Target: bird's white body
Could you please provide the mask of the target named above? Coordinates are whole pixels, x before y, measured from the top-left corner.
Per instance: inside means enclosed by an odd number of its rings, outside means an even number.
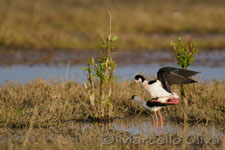
[[[150,85],[146,79],[145,81],[141,83],[144,88],[151,96],[151,97],[156,98],[158,98],[159,101],[166,102],[168,99],[169,98],[173,97],[178,98],[178,95],[175,93],[170,93],[165,90],[162,86],[161,82],[159,80],[155,80],[157,81],[151,84]]]

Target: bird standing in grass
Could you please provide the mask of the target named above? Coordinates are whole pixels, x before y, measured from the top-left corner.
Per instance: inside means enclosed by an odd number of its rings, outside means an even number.
[[[175,93],[171,91],[171,86],[175,84],[180,85],[193,83],[198,82],[190,78],[190,77],[195,75],[200,72],[188,70],[171,67],[162,67],[164,68],[160,68],[157,74],[157,79],[149,81],[148,81],[141,75],[136,75],[135,78],[134,82],[130,84],[132,85],[139,82],[150,95],[153,99],[150,101],[145,101],[136,96],[132,96],[132,98],[131,99],[136,101],[144,107],[145,109],[155,111],[156,121],[156,132],[158,128],[158,122],[157,113],[156,111],[158,110],[161,122],[161,128],[163,128],[163,122],[162,117],[159,110],[163,107],[169,105],[174,105],[179,103],[179,96]]]
[[[147,100],[147,101],[142,99],[135,95],[134,95],[128,100],[133,100],[137,102],[142,106],[143,106],[144,109],[148,110],[153,111],[155,112],[156,122],[156,135],[158,135],[158,122],[157,111],[158,113],[160,118],[161,128],[161,132],[163,129],[163,119],[160,112],[160,109],[166,106],[170,105],[174,105],[179,103],[179,99],[175,98],[169,99],[165,102],[163,103],[160,101],[155,99],[151,100]]]

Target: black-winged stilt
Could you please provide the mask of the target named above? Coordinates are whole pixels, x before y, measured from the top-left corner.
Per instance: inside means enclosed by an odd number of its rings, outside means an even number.
[[[135,95],[134,95],[128,100],[133,100],[137,102],[141,105],[147,110],[153,111],[155,112],[156,124],[156,135],[158,135],[158,123],[157,110],[160,118],[161,126],[161,132],[163,129],[163,119],[160,112],[160,109],[168,105],[174,105],[179,103],[179,99],[175,98],[168,99],[167,101],[163,103],[157,99],[148,100],[146,101],[142,99]]]
[[[171,86],[174,84],[176,84],[180,85],[185,84],[194,83],[198,81],[196,81],[188,77],[190,77],[195,75],[200,72],[188,70],[170,67],[164,67],[160,69],[159,70],[157,74],[157,79],[155,80],[148,81],[141,75],[137,75],[135,76],[135,80],[131,85],[136,82],[140,82],[146,91],[150,94],[153,99],[157,99],[161,101],[161,102],[165,102],[170,98],[179,98],[177,94],[172,92],[171,91]]]

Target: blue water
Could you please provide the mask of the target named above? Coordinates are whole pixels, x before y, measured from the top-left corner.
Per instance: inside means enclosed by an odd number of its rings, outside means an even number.
[[[18,65],[14,65],[10,67],[0,67],[0,84],[1,84],[8,81],[25,82],[25,83],[36,78],[41,77],[44,79],[53,79],[53,80],[57,79],[66,80],[66,78],[70,80],[75,80],[73,81],[81,82],[86,79],[85,73],[79,68],[84,67],[86,66],[84,65],[80,65],[69,67],[68,72],[66,65],[56,66],[36,65],[31,67],[29,66]],[[138,73],[142,73],[151,78],[156,75],[157,72],[160,67],[167,66],[169,66],[178,67],[174,64],[161,65],[155,64],[151,64],[147,65],[140,65],[122,66],[118,66],[115,71],[115,75],[117,75],[119,81],[127,80],[131,80]],[[225,80],[225,66],[214,67],[194,66],[193,67],[189,67],[189,69],[201,72],[201,73],[196,76],[195,79],[202,81],[207,80],[207,81],[215,79]]]

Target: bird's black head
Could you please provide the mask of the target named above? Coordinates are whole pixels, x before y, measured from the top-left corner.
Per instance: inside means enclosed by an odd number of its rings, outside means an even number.
[[[144,82],[145,78],[141,75],[136,75],[135,77],[135,81],[138,82]]]
[[[128,100],[134,100],[136,97],[136,95],[134,95]]]

